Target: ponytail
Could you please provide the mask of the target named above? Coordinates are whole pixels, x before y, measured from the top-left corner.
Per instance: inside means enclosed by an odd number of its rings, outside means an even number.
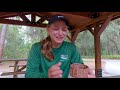
[[[48,36],[48,37],[41,41],[41,50],[43,55],[50,61],[52,61],[54,58],[54,56],[52,52],[52,45],[50,36]]]

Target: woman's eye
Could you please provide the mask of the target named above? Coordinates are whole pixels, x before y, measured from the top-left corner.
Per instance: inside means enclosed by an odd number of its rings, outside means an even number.
[[[63,29],[63,31],[68,31],[65,29]]]

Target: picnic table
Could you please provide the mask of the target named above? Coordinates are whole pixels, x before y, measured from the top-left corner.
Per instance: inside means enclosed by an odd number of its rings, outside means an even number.
[[[4,72],[0,75],[2,76],[11,75],[13,75],[13,78],[17,78],[19,74],[25,74],[25,70],[24,69],[26,68],[26,64],[20,64],[19,62],[25,61],[26,63],[27,59],[0,59],[0,62],[4,62],[13,61],[14,63],[15,64],[8,67],[13,67],[15,69],[11,72]]]

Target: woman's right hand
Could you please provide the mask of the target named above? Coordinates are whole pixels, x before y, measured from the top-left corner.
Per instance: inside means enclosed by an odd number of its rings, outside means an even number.
[[[48,78],[62,78],[62,73],[64,72],[60,69],[61,63],[60,62],[56,64],[51,67],[48,71]]]

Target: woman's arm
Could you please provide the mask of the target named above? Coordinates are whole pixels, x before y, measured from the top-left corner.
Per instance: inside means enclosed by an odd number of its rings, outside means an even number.
[[[25,77],[28,78],[47,78],[48,76],[47,72],[44,72],[40,71],[39,67],[40,67],[41,62],[40,61],[41,58],[40,53],[40,44],[38,43],[34,44],[33,43],[31,50],[29,52],[27,64],[26,72]]]

